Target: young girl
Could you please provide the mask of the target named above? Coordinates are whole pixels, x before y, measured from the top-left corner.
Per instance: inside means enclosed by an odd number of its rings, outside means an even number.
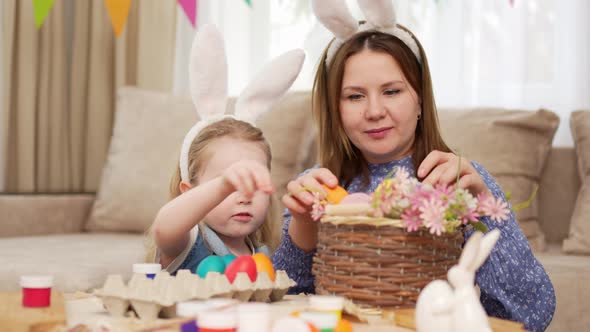
[[[181,148],[179,166],[171,182],[171,199],[158,213],[152,226],[151,232],[157,249],[155,258],[167,271],[174,273],[179,269],[189,269],[195,271],[199,263],[209,255],[248,255],[260,252],[270,255],[269,250],[265,244],[273,241],[273,225],[270,215],[270,201],[273,190],[270,175],[271,150],[261,131],[253,124],[258,116],[269,109],[271,105],[287,91],[300,71],[304,56],[301,51],[291,51],[281,56],[268,65],[237,99],[234,115],[224,115],[226,103],[226,67],[222,38],[215,28],[206,25],[196,34],[191,53],[190,76],[191,95],[201,118],[186,135]]]
[[[332,188],[339,184],[351,192],[373,192],[388,173],[396,167],[406,167],[424,183],[455,185],[467,189],[474,195],[484,192],[506,201],[505,194],[491,175],[480,165],[454,155],[441,137],[427,59],[418,39],[408,30],[396,24],[391,0],[358,0],[368,22],[359,24],[348,12],[344,0],[313,0],[315,16],[336,36],[327,47],[317,71],[313,94],[313,109],[319,136],[320,161],[323,167],[309,170],[287,185],[288,193],[282,199],[288,209],[285,213],[282,242],[272,258],[277,269],[284,269],[298,284],[293,292],[313,292],[312,257],[318,241],[318,226],[310,216],[314,196],[304,188],[314,188],[325,194],[322,184]],[[550,324],[555,308],[555,296],[553,287],[544,269],[534,256],[512,212],[508,221],[500,223],[485,216],[479,220],[490,229],[500,229],[501,236],[488,259],[476,273],[476,283],[480,287],[482,304],[489,315],[522,322],[528,330],[542,331]],[[465,234],[466,240],[473,232],[468,230]],[[459,163],[461,172],[457,182]]]

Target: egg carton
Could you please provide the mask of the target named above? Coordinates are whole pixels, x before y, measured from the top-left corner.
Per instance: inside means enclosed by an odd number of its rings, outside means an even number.
[[[101,298],[106,309],[114,316],[124,316],[131,306],[141,319],[155,319],[160,315],[167,318],[176,317],[176,303],[194,300],[204,300],[212,298],[222,298],[235,299],[241,301],[271,302],[280,301],[285,295],[289,288],[297,284],[284,271],[276,271],[275,282],[271,280],[266,272],[259,272],[256,281],[252,282],[245,272],[238,273],[233,283],[229,282],[225,275],[215,272],[209,272],[206,277],[202,278],[188,270],[179,270],[175,277],[164,271],[157,273],[154,279],[149,279],[143,274],[134,274],[126,286],[121,275],[108,275],[103,288],[95,290],[95,295]]]

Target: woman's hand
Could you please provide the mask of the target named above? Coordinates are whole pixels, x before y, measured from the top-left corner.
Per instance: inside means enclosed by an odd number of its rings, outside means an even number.
[[[251,160],[241,160],[228,167],[222,174],[223,183],[227,186],[228,191],[238,191],[247,198],[251,198],[256,191],[261,191],[267,194],[272,194],[273,190],[270,173],[267,167],[258,162]]]
[[[452,153],[448,153],[435,150],[429,153],[418,168],[417,176],[424,183],[432,185],[439,184],[451,185],[456,183],[459,188],[467,189],[472,195],[476,196],[481,193],[491,193],[478,172],[472,165],[470,161],[464,158],[461,158]],[[456,181],[459,174],[459,182]]]
[[[294,220],[308,222],[312,220],[310,214],[311,208],[314,202],[314,195],[307,189],[316,190],[320,193],[321,198],[325,197],[326,193],[322,185],[323,184],[331,188],[338,185],[338,180],[334,174],[329,170],[325,168],[317,168],[319,169],[314,169],[307,173],[288,183],[287,188],[288,193],[283,196],[282,201],[292,214]]]

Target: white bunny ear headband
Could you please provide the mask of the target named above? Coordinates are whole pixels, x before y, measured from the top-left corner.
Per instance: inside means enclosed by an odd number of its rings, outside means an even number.
[[[201,28],[196,35],[191,50],[189,70],[189,79],[191,96],[200,119],[189,131],[185,137],[180,151],[180,163],[181,179],[186,182],[190,181],[188,168],[189,152],[192,143],[202,129],[211,124],[226,118],[232,118],[250,123],[254,125],[257,118],[268,110],[290,87],[295,80],[301,69],[305,56],[304,51],[297,49],[284,53],[265,66],[255,79],[250,82],[237,99],[234,115],[225,115],[227,92],[227,66],[223,38],[217,29],[210,24]]]
[[[327,52],[326,60],[326,64],[330,64],[333,57],[336,52],[342,45],[345,42],[354,35],[363,31],[374,30],[392,35],[396,37],[406,44],[416,57],[419,63],[422,63],[420,54],[420,50],[416,41],[410,33],[397,26],[396,21],[395,12],[391,0],[358,0],[358,3],[367,21],[365,24],[359,25],[350,13],[346,4],[345,0],[312,0],[313,10],[319,21],[329,30],[334,34],[335,39],[330,45]]]

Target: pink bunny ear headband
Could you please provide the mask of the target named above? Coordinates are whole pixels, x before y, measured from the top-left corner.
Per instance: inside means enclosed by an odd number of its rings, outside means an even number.
[[[225,115],[227,92],[227,66],[223,40],[222,36],[214,26],[208,25],[201,28],[196,35],[191,50],[189,69],[189,79],[191,96],[200,119],[187,133],[182,144],[180,155],[180,165],[181,179],[186,182],[190,182],[188,167],[190,146],[201,130],[212,123],[228,118],[232,118],[250,123],[255,126],[256,119],[262,114],[268,111],[271,107],[290,87],[295,80],[301,69],[305,56],[304,51],[297,49],[284,53],[265,66],[255,79],[250,82],[237,99],[234,115]]]
[[[334,34],[335,39],[330,45],[327,52],[326,60],[326,64],[329,64],[337,50],[341,47],[343,43],[356,34],[364,31],[373,30],[392,35],[396,37],[406,44],[416,57],[419,63],[422,63],[420,52],[417,42],[409,32],[397,26],[396,21],[395,12],[391,0],[358,0],[359,6],[364,14],[367,21],[365,24],[359,25],[350,13],[346,5],[345,0],[312,0],[314,14],[323,25]]]

